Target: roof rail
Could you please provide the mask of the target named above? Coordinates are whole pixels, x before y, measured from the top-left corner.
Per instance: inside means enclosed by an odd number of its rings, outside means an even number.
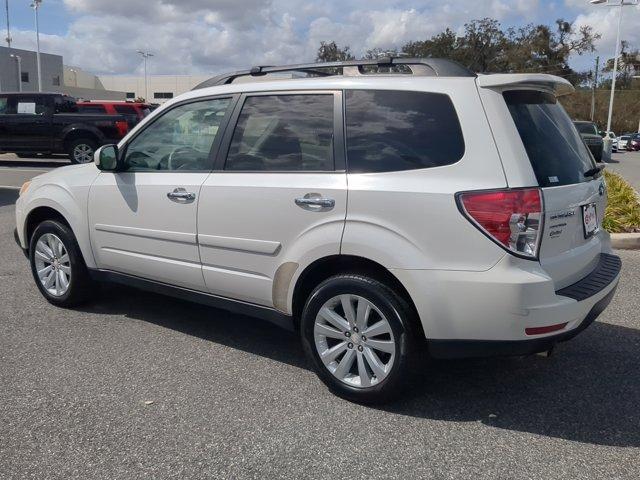
[[[415,58],[393,57],[384,57],[379,59],[369,60],[356,60],[316,63],[279,66],[255,66],[250,69],[215,76],[195,86],[193,90],[232,83],[236,79],[242,77],[257,77],[266,75],[270,73],[293,72],[299,72],[322,76],[332,76],[336,75],[351,76],[363,75],[362,68],[367,66],[388,67],[399,65],[407,66],[411,71],[411,75],[450,77],[476,77],[475,73],[453,60],[437,58]],[[337,69],[342,69],[342,73],[338,73]]]

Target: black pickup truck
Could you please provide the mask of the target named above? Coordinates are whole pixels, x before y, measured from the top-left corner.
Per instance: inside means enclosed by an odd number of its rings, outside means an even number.
[[[128,131],[128,125],[125,118],[119,115],[108,115],[79,113],[75,98],[58,93],[31,93],[0,93],[0,153],[15,153],[21,157],[32,156],[37,153],[67,153],[73,163],[86,163],[93,160],[93,152],[101,145],[118,142]]]

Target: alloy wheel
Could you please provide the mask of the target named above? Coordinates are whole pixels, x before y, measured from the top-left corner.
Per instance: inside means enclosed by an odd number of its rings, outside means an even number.
[[[323,364],[338,380],[353,387],[368,388],[380,383],[387,377],[394,363],[396,347],[392,328],[386,316],[370,301],[357,295],[343,294],[334,297],[325,302],[317,314],[314,326],[314,338],[316,350]]]
[[[88,163],[93,161],[93,156],[94,152],[92,147],[87,144],[79,144],[74,147],[73,152],[73,156],[77,163]]]
[[[68,291],[71,281],[72,274],[70,260],[67,249],[59,237],[51,233],[46,233],[39,238],[36,244],[34,255],[35,266],[39,280],[44,289],[52,296],[59,297],[63,295]]]

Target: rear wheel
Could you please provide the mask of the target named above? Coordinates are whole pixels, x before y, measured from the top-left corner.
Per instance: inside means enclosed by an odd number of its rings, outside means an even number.
[[[362,403],[377,403],[387,401],[400,394],[406,386],[413,373],[418,336],[413,313],[405,301],[392,289],[377,280],[362,275],[339,275],[325,280],[312,293],[307,301],[302,315],[301,332],[305,350],[321,380],[336,394],[349,400]]]
[[[80,164],[89,163],[94,160],[93,156],[97,146],[96,142],[91,139],[85,138],[80,138],[71,142],[68,149],[68,155],[73,164]]]
[[[67,307],[73,306],[81,303],[89,298],[92,283],[75,237],[69,227],[57,221],[47,220],[37,226],[30,240],[29,255],[32,273],[37,286],[44,297],[52,304]]]

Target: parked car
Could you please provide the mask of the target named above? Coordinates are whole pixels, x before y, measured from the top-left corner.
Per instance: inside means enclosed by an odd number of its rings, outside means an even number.
[[[317,375],[337,394],[358,402],[376,402],[398,395],[422,366],[418,360],[424,352],[435,358],[529,354],[548,350],[586,329],[610,302],[619,279],[621,261],[611,250],[608,233],[601,226],[607,200],[602,174],[556,97],[573,92],[572,84],[557,76],[534,74],[476,75],[453,61],[438,59],[384,59],[385,66],[402,65],[413,74],[359,74],[359,67],[377,68],[382,59],[285,67],[260,67],[217,77],[162,105],[116,145],[103,146],[95,155],[95,164],[57,169],[26,182],[16,204],[17,242],[27,251],[35,284],[51,304],[70,308],[99,294],[92,281],[114,281],[259,317],[298,332]],[[266,74],[292,71],[316,73],[325,67],[333,75],[269,80]]]
[[[117,101],[83,101],[78,103],[79,112],[87,113],[117,115],[122,115],[127,121],[129,128],[132,128],[144,118],[151,113],[150,105],[144,103]]]
[[[602,155],[604,142],[601,136],[598,132],[598,129],[596,124],[592,122],[580,121],[573,121],[575,126],[583,140],[591,152],[595,160],[599,163],[602,159]]]
[[[612,152],[617,152],[618,150],[618,138],[614,132],[610,131],[608,132],[603,132],[603,138],[606,138],[606,136],[611,139],[612,145]]]
[[[19,156],[32,156],[37,153],[67,153],[73,163],[88,163],[93,161],[93,154],[98,146],[119,141],[125,136],[129,129],[126,120],[121,115],[95,115],[79,113],[75,98],[56,93],[0,93],[0,152],[15,153]]]
[[[640,133],[636,133],[631,135],[627,145],[627,148],[632,151],[636,151],[640,150]]]
[[[628,150],[629,143],[630,139],[630,134],[624,134],[619,137],[618,142],[618,147],[620,151],[624,151]]]

